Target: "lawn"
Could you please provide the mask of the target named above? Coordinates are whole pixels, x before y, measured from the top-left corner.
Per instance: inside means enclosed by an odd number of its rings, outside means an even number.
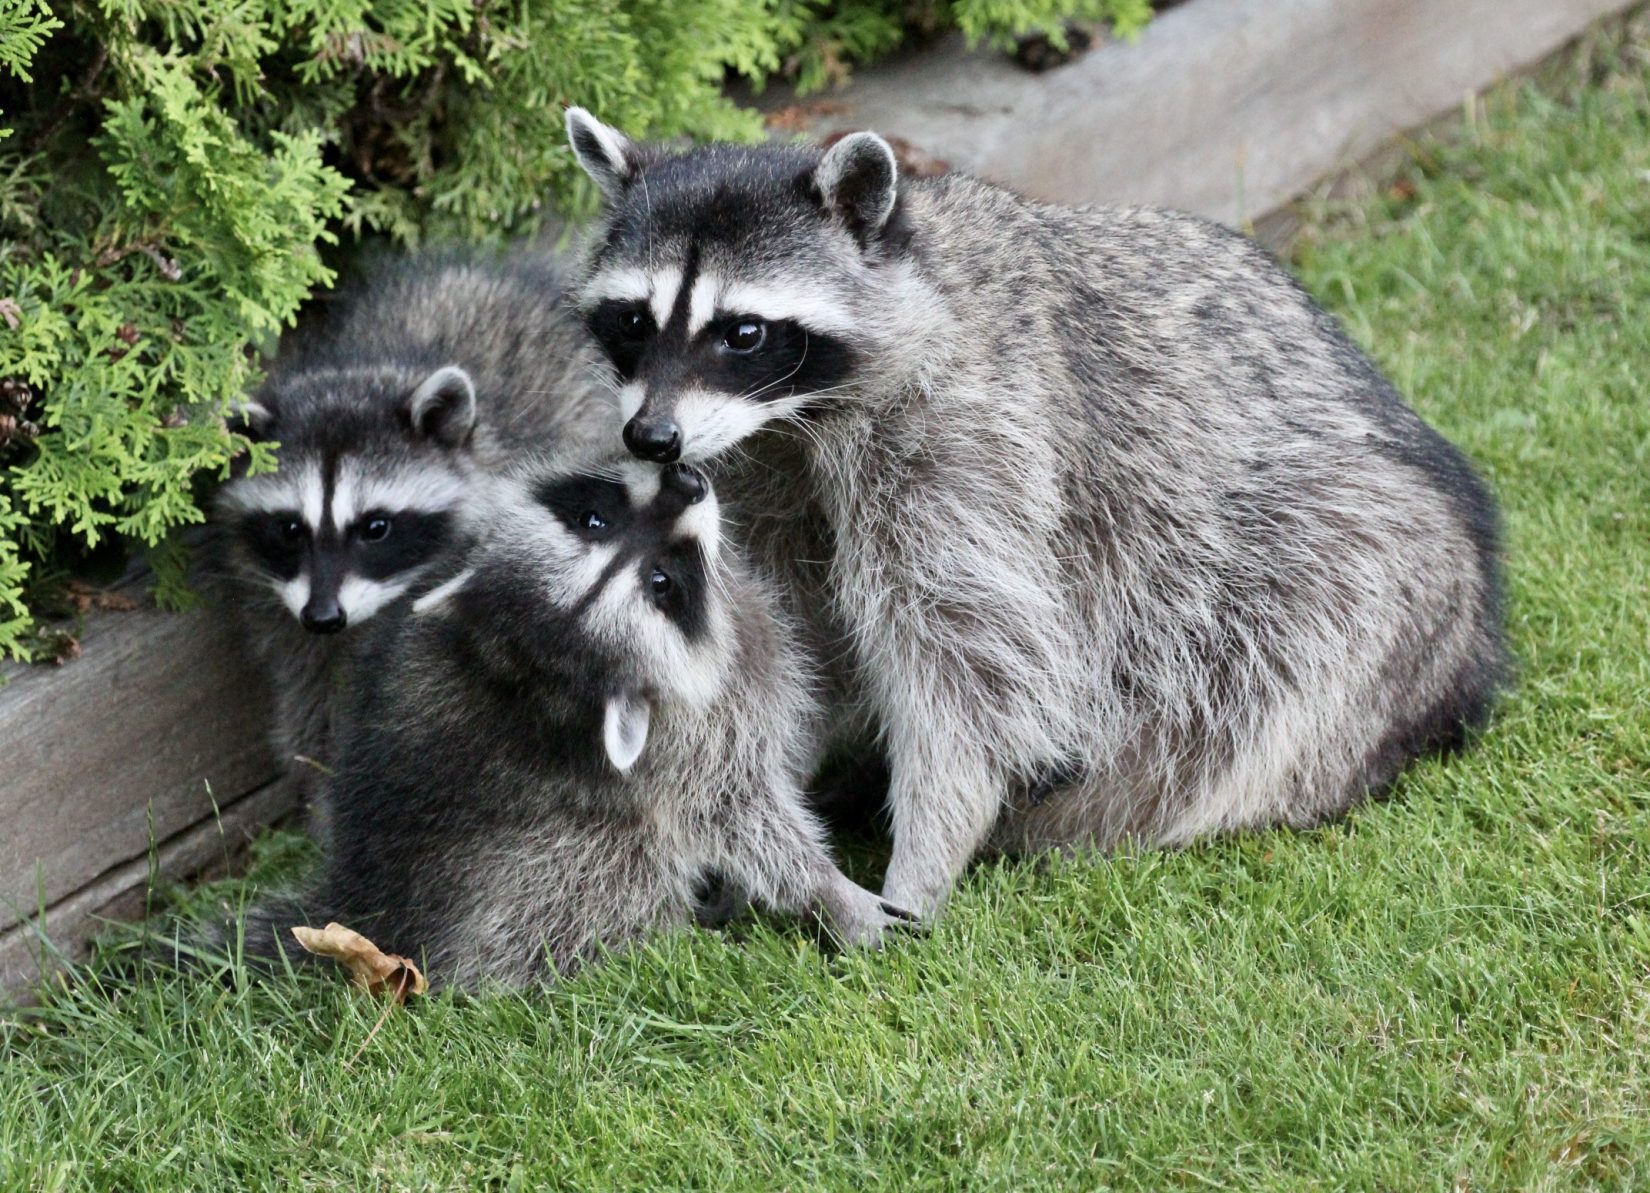
[[[126,988],[86,971],[0,1035],[0,1184],[17,1188],[429,1187],[1254,1188],[1629,1188],[1650,1186],[1650,392],[1650,36],[1623,44],[1601,35],[1563,76],[1492,95],[1446,142],[1418,144],[1397,182],[1366,201],[1309,209],[1294,265],[1423,410],[1481,464],[1505,502],[1518,686],[1474,752],[1414,767],[1390,798],[1316,832],[1254,835],[1174,852],[977,867],[934,932],[877,955],[825,956],[798,926],[780,921],[669,936],[546,991],[426,1000],[390,1017],[366,1046],[380,1007],[321,977],[241,987],[173,976]],[[260,876],[288,870],[299,847],[290,833],[264,842]],[[244,884],[218,884],[192,899],[244,899]]]

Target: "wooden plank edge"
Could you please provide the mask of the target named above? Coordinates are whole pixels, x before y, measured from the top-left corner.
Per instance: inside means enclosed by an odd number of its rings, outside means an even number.
[[[1482,116],[1484,98],[1496,88],[1526,82],[1551,93],[1567,85],[1584,47],[1599,40],[1626,38],[1634,22],[1650,17],[1650,0],[1627,0],[1626,5],[1593,20],[1577,34],[1553,46],[1547,53],[1508,72],[1429,119],[1396,132],[1354,162],[1332,169],[1287,201],[1259,215],[1243,230],[1274,252],[1285,252],[1305,221],[1304,203],[1348,203],[1366,198],[1392,182],[1415,161],[1419,146],[1460,137]]]
[[[0,934],[0,989],[18,1003],[28,1002],[34,989],[86,955],[86,944],[105,921],[139,919],[148,909],[151,875],[171,881],[234,871],[242,862],[248,844],[257,833],[291,812],[295,805],[292,784],[278,779],[221,808],[216,816],[199,821],[157,844],[151,853],[118,864],[85,887]]]
[[[88,616],[84,625],[85,656],[61,668],[42,667],[16,677],[0,690],[0,735],[10,742],[7,774],[0,789],[0,935],[18,922],[13,907],[50,906],[98,881],[114,864],[144,855],[152,839],[166,840],[212,814],[212,796],[227,805],[276,779],[282,772],[268,741],[269,685],[254,663],[229,607],[168,613],[146,605],[134,610]]]

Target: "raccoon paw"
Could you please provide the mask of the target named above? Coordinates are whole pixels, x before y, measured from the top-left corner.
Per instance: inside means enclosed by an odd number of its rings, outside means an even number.
[[[844,879],[840,887],[823,904],[830,931],[847,946],[874,949],[882,947],[888,932],[908,932],[922,927],[917,916]]]
[[[882,894],[883,898],[892,905],[910,910],[922,921],[931,922],[938,919],[943,909],[950,891],[950,883],[943,880],[939,882],[902,880],[891,866],[889,878],[885,881]]]

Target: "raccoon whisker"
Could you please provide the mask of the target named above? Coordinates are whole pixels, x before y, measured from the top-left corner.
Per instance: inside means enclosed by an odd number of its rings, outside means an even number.
[[[648,271],[650,277],[655,277],[657,273],[653,227],[651,197],[645,170],[639,176],[643,199],[643,206],[646,214]]]
[[[783,412],[773,420],[775,425],[800,434],[814,447],[818,447],[823,441],[819,438],[820,430],[815,421],[808,417],[804,409],[799,408]],[[839,385],[808,393],[809,400],[830,396],[854,388],[848,385]]]
[[[710,577],[712,586],[718,597],[724,602],[732,602],[735,598],[726,574],[722,568],[711,568],[708,573]]]
[[[844,383],[838,385],[807,391],[806,397],[810,400],[838,395],[846,395],[848,399],[848,404],[861,399],[861,395],[857,392],[859,387],[852,383]],[[802,417],[802,410],[789,412],[781,417],[787,419],[798,418]]]
[[[750,449],[748,440],[740,440],[723,452],[724,457],[741,465],[746,464],[763,463],[758,456],[753,454]]]
[[[234,580],[240,578],[241,574],[238,570],[226,562],[215,558],[204,558],[193,562],[188,579],[205,581],[218,580]]]
[[[606,480],[621,484],[625,483],[627,476],[627,467],[629,461],[617,457],[596,462],[590,469],[591,474]]]
[[[803,350],[796,363],[788,373],[753,390],[740,394],[738,400],[756,400],[762,395],[784,384],[797,374],[805,365],[811,341],[804,329],[804,339]]]
[[[811,429],[807,420],[801,417],[800,412],[791,412],[774,420],[773,426],[782,433],[804,439],[812,446],[818,447],[818,440],[812,438]],[[760,453],[749,453],[750,466],[760,467],[766,471],[776,484],[783,484],[783,472],[778,464],[763,459]]]
[[[798,410],[785,415],[779,420],[788,431],[798,434],[807,441],[812,449],[819,451],[825,443],[824,433],[817,423],[807,418]]]
[[[604,369],[597,371],[592,371],[588,379],[593,388],[597,389],[603,397],[615,403],[620,389],[617,379],[609,370]]]

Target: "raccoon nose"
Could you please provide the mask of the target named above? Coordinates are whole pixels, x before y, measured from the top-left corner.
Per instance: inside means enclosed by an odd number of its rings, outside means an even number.
[[[334,599],[323,602],[312,602],[304,607],[300,616],[301,623],[307,631],[322,634],[331,634],[339,632],[345,628],[347,620],[346,614]]]
[[[696,504],[704,498],[708,487],[702,475],[689,466],[681,464],[672,464],[662,470],[661,481],[663,488],[673,493],[688,505]]]
[[[679,458],[681,447],[680,430],[673,420],[667,417],[657,418],[643,418],[639,416],[631,419],[623,428],[623,441],[628,450],[637,458],[664,463],[673,462]]]

